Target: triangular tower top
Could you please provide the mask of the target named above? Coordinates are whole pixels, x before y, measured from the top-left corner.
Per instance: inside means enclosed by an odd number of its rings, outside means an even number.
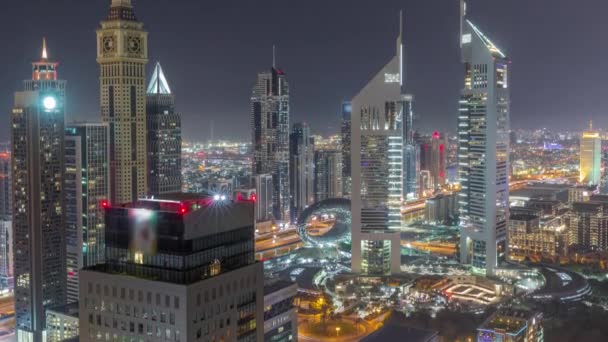
[[[157,62],[151,79],[147,90],[147,94],[162,94],[166,95],[171,94],[171,90],[166,79],[161,66],[159,62]]]
[[[492,55],[496,55],[501,58],[506,58],[506,55],[491,41],[470,21],[466,19],[466,23],[472,28],[474,33],[480,38],[484,45],[485,45]]]

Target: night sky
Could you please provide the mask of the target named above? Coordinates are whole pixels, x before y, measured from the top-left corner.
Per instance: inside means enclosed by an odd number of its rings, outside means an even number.
[[[416,97],[415,109],[421,130],[455,130],[458,96],[462,81],[458,44],[458,0],[136,0],[136,14],[149,32],[149,74],[155,61],[160,60],[177,100],[177,108],[183,115],[182,125],[185,139],[203,140],[210,137],[210,123],[214,121],[215,137],[250,139],[249,98],[257,73],[271,67],[273,43],[278,46],[278,65],[288,74],[291,90],[291,122],[307,121],[317,133],[327,134],[339,131],[339,108],[342,100],[351,98],[394,54],[400,7],[405,10],[408,64],[407,87]],[[513,128],[538,128],[581,129],[591,117],[597,127],[608,128],[608,68],[605,61],[608,54],[607,31],[608,0],[470,0],[469,18],[513,60],[511,79],[512,112],[511,121]],[[31,73],[30,61],[39,59],[42,36],[47,37],[50,58],[60,62],[60,76],[68,81],[68,120],[99,120],[95,30],[108,11],[110,0],[20,0],[3,2],[0,14],[0,40],[3,46],[0,56],[0,109],[4,114],[0,123],[0,141],[8,140],[9,113],[13,103],[13,93]]]

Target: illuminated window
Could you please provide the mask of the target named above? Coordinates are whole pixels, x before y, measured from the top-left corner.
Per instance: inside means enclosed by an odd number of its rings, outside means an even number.
[[[143,264],[143,254],[138,252],[134,254],[134,262],[138,264]]]

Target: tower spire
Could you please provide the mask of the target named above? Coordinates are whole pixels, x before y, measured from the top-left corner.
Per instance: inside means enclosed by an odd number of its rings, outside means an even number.
[[[46,39],[47,38],[43,37],[43,41],[42,56],[42,60],[44,60],[48,59],[48,57],[46,45]]]
[[[273,69],[276,69],[276,47],[273,43],[272,51],[273,57],[272,65]]]
[[[403,33],[404,35],[404,20],[403,11],[402,8],[399,12],[399,35],[397,39],[396,46],[397,50],[396,52],[399,59],[399,81],[403,91],[403,87],[405,78],[405,63],[404,38]]]
[[[459,40],[461,48],[462,46],[462,39],[465,21],[466,19],[467,9],[465,0],[460,0],[460,33]]]
[[[593,131],[593,124],[591,119],[589,122],[589,130],[592,131]]]
[[[402,8],[399,12],[399,37],[400,41],[403,41],[403,12]]]

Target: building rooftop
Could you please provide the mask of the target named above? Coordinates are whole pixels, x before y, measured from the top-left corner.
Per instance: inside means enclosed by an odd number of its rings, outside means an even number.
[[[77,302],[73,302],[75,303],[72,303],[47,309],[47,311],[62,314],[67,316],[71,316],[77,318],[79,317],[79,303]]]
[[[495,313],[486,320],[483,325],[478,328],[478,330],[484,331],[493,331],[500,330],[511,335],[518,335],[527,328],[528,324],[527,322],[535,316],[535,313],[531,311],[521,310],[502,310]]]
[[[283,289],[286,288],[293,286],[297,286],[297,283],[282,279],[278,279],[280,280],[275,280],[267,281],[264,286],[264,294],[265,296]]]
[[[592,202],[588,201],[590,202],[576,202],[572,203],[572,207],[574,211],[583,212],[596,212],[601,209],[604,205],[608,204],[608,203],[596,202]]]
[[[518,213],[514,213],[510,215],[510,220],[521,221],[531,221],[537,219],[539,219],[539,216],[531,214],[521,213],[522,212]]]
[[[107,202],[102,202],[102,206],[111,211],[128,210],[130,216],[139,218],[141,222],[148,221],[155,226],[158,226],[158,234],[174,236],[181,240],[191,240],[214,234],[233,230],[253,225],[254,219],[253,201],[248,200],[232,201],[218,195],[211,196],[205,193],[201,194],[189,193],[174,193],[164,195],[157,198],[143,198],[131,203],[119,205],[113,205]],[[126,220],[127,227],[118,226],[109,227],[107,231],[120,231],[133,224],[130,220]],[[184,223],[176,223],[174,215],[182,215],[177,221]],[[118,213],[112,216],[121,217]]]
[[[591,196],[589,200],[593,202],[597,202],[608,203],[608,195],[602,194],[595,194]]]

